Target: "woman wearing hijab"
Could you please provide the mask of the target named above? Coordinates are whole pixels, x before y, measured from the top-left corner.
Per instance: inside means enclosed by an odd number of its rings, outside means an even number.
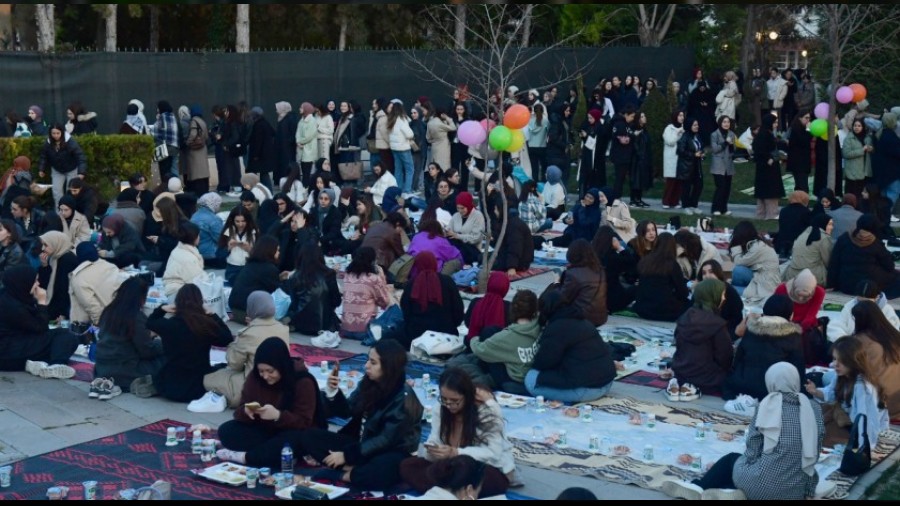
[[[880,291],[890,300],[900,297],[900,275],[895,269],[894,260],[882,241],[877,239],[880,225],[873,215],[863,215],[858,221],[856,230],[851,234],[845,234],[838,239],[833,250],[828,269],[828,286],[847,294],[853,293],[859,280],[872,280],[876,282]]]
[[[310,222],[317,232],[316,234],[320,241],[322,248],[326,255],[329,255],[343,250],[346,240],[342,233],[342,221],[340,211],[335,203],[336,199],[336,195],[334,190],[330,188],[325,188],[318,192],[318,201],[310,213]]]
[[[552,241],[557,247],[566,247],[573,242],[579,239],[591,241],[596,234],[603,220],[603,215],[606,208],[601,208],[600,196],[600,191],[595,188],[591,188],[584,196],[579,205],[573,209],[570,216],[565,220],[565,224],[568,225],[562,237]]]
[[[787,257],[791,255],[791,249],[798,237],[809,227],[812,214],[809,209],[809,196],[806,192],[800,191],[795,191],[789,197],[789,205],[783,208],[780,212],[778,221],[779,223],[778,233],[774,238],[774,246],[777,252],[783,257]]]
[[[184,171],[186,183],[186,191],[198,195],[203,195],[210,190],[209,180],[210,176],[208,149],[208,142],[210,135],[209,128],[203,117],[203,111],[201,106],[195,104],[190,107],[190,117],[188,123],[188,131],[186,135],[186,148],[184,159]]]
[[[665,189],[664,196],[662,201],[663,209],[670,209],[678,206],[682,193],[682,181],[677,178],[678,168],[678,159],[677,148],[680,140],[685,132],[684,126],[685,114],[684,110],[678,110],[673,113],[671,122],[666,128],[663,133],[664,153],[664,167]]]
[[[817,282],[822,287],[826,286],[827,280],[827,271],[834,246],[834,241],[832,234],[834,227],[833,219],[825,213],[818,214],[814,213],[811,225],[797,239],[793,244],[791,259],[782,275],[784,281],[796,278],[803,270],[810,270]]]
[[[38,275],[41,287],[45,289],[47,293],[48,309],[53,319],[67,320],[70,312],[69,281],[69,275],[78,265],[77,258],[73,252],[72,243],[68,236],[61,232],[51,231],[41,236],[42,247],[40,257],[41,266],[38,271]]]
[[[757,201],[756,218],[762,220],[773,220],[778,217],[779,209],[779,202],[785,195],[784,185],[781,176],[781,164],[780,159],[776,159],[776,153],[778,146],[776,138],[773,132],[777,130],[778,116],[768,115],[763,117],[759,133],[755,136],[752,147],[756,164],[755,185],[755,197]]]
[[[462,254],[467,265],[478,263],[481,257],[481,249],[483,242],[486,238],[486,228],[484,216],[480,210],[475,209],[474,199],[470,193],[462,192],[456,197],[457,211],[452,217],[449,228],[446,233],[449,240]]]
[[[314,113],[315,109],[313,105],[307,102],[303,102],[300,109],[302,116],[297,128],[295,138],[297,149],[297,158],[301,166],[303,186],[309,187],[312,168],[316,161],[322,157],[327,156],[327,153],[319,154],[317,138],[318,134],[317,127],[317,120]]]
[[[492,272],[489,277],[486,296],[476,300],[471,303],[465,315],[465,323],[468,330],[466,341],[467,345],[476,336],[487,339],[490,335],[504,328],[509,325],[509,304],[504,300],[510,288],[510,282],[508,276],[500,272]]]
[[[588,112],[587,119],[581,127],[580,136],[583,146],[579,169],[580,177],[580,187],[583,194],[591,188],[606,186],[606,151],[609,141],[607,137],[602,137],[606,142],[601,141],[601,132],[603,128],[603,115],[601,110],[593,109]]]
[[[43,109],[39,106],[33,105],[28,108],[28,116],[26,121],[33,136],[36,137],[40,137],[48,135],[48,126],[46,122],[43,118]]]
[[[829,363],[830,361],[827,349],[826,328],[820,325],[818,317],[823,305],[825,297],[825,289],[819,285],[814,275],[808,269],[802,271],[794,278],[780,285],[775,291],[775,295],[787,295],[795,305],[791,321],[801,326],[803,334],[803,348],[807,366],[811,367],[823,363]]]
[[[261,344],[269,338],[277,338],[286,345],[290,346],[289,329],[275,318],[275,304],[272,295],[263,291],[257,291],[250,294],[247,300],[247,326],[239,331],[234,341],[228,345],[226,352],[226,367],[204,376],[203,385],[208,390],[225,396],[229,408],[238,408],[241,400],[241,394],[247,378],[253,374],[255,365],[255,357]]]
[[[138,265],[143,258],[145,252],[143,244],[134,228],[129,224],[121,214],[111,214],[102,221],[103,233],[100,244],[98,248],[100,257],[114,264],[120,268]]]
[[[547,180],[541,192],[544,204],[547,208],[547,217],[554,221],[558,220],[565,211],[566,205],[566,190],[562,182],[562,171],[557,166],[551,166],[547,168]]]
[[[599,201],[600,199],[601,209],[605,208],[604,223],[601,225],[608,225],[612,227],[623,241],[627,244],[637,236],[636,228],[637,223],[631,216],[629,207],[623,202],[618,194],[610,187],[600,188]]]
[[[75,370],[66,365],[79,344],[77,336],[66,329],[48,330],[47,323],[51,318],[48,309],[49,298],[45,290],[38,285],[36,270],[27,265],[20,265],[6,270],[3,274],[3,290],[0,294],[0,305],[3,309],[0,313],[0,371],[27,371],[45,378],[67,379],[74,376]]]
[[[838,210],[841,206],[841,202],[837,198],[835,192],[829,188],[822,188],[816,193],[817,197],[817,202],[813,208],[812,215],[814,216],[818,214],[829,214],[834,211]]]
[[[820,406],[800,393],[800,375],[792,364],[781,362],[772,365],[765,372],[766,395],[760,404],[747,432],[745,455],[729,454],[719,460],[702,478],[691,483],[670,481],[663,484],[663,491],[672,497],[696,500],[744,499],[757,501],[768,500],[803,500],[813,497],[827,497],[835,488],[822,485],[815,469],[821,451],[825,430]]]
[[[456,335],[464,317],[464,306],[458,289],[452,278],[438,273],[436,257],[431,253],[426,251],[419,254],[414,261],[415,277],[411,278],[409,285],[401,297],[400,305],[403,315],[407,342],[401,343],[408,349],[412,341],[428,331]]]
[[[679,382],[696,386],[702,391],[718,390],[730,371],[733,354],[732,342],[726,321],[719,315],[726,298],[726,284],[716,279],[701,281],[695,288],[693,296],[694,305],[676,321],[675,338],[676,350],[672,364],[672,368]]]
[[[80,243],[91,240],[92,232],[90,226],[84,215],[75,210],[76,206],[75,198],[68,194],[60,199],[58,206],[58,213],[61,219],[63,227],[63,233],[68,236],[74,247],[77,247]]]

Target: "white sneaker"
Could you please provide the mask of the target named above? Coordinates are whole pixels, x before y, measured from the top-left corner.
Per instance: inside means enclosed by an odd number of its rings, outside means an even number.
[[[107,401],[112,399],[122,394],[122,391],[120,387],[116,385],[112,379],[104,379],[99,389],[99,394],[98,399],[102,401]]]
[[[719,501],[746,501],[747,498],[743,491],[732,489],[710,489],[703,492],[701,496],[701,500],[708,501],[712,500]]]
[[[234,191],[236,192],[231,192],[226,194],[227,197],[234,198],[240,198],[242,194],[242,192],[238,192]]]
[[[25,371],[35,376],[40,376],[41,371],[48,367],[48,365],[46,362],[32,361],[28,360],[30,361],[26,361]]]
[[[670,497],[678,499],[683,499],[691,501],[697,501],[701,500],[704,490],[697,485],[686,481],[667,481],[662,484],[662,492]]]
[[[75,376],[76,372],[73,368],[66,365],[49,365],[45,362],[26,361],[26,371],[33,375],[46,379],[70,379]]]
[[[894,216],[892,216],[891,219],[891,223],[900,223],[900,217]]]
[[[755,414],[757,406],[758,405],[756,400],[746,395],[739,395],[736,399],[726,402],[724,408],[728,413],[746,417],[751,417]]]
[[[227,404],[225,397],[214,392],[207,392],[202,398],[191,402],[187,407],[188,411],[195,413],[221,413],[225,411]]]
[[[341,339],[337,332],[325,331],[319,334],[318,336],[311,339],[311,345],[318,348],[326,348],[331,349],[340,347]]]
[[[722,215],[722,213],[718,211],[717,211],[712,214],[716,217],[721,217]]]
[[[824,480],[820,478],[816,487],[815,492],[815,499],[827,499],[833,495],[837,488],[836,484],[830,481]]]
[[[671,208],[673,207],[664,205],[661,207],[665,210],[668,210],[673,209]]]
[[[80,344],[73,355],[78,356],[84,358],[88,358],[89,356],[89,349],[88,345]]]

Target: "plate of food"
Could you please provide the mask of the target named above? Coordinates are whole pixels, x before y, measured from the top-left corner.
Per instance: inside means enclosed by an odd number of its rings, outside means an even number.
[[[232,486],[241,486],[247,483],[246,475],[247,467],[231,463],[224,463],[204,469],[196,474],[203,478],[214,482]]]
[[[580,417],[580,411],[578,408],[574,407],[569,407],[564,410],[564,415],[567,417],[576,419]]]
[[[497,395],[497,401],[500,406],[512,409],[519,409],[527,406],[528,402],[526,398],[520,396],[516,396],[509,394],[504,394]]]
[[[558,409],[564,406],[565,405],[563,402],[559,401],[548,401],[546,404],[549,409],[554,410]]]
[[[618,445],[613,448],[613,454],[616,456],[625,456],[629,455],[631,452],[631,448],[625,445]]]
[[[722,432],[718,432],[717,434],[717,438],[719,441],[728,442],[732,442],[735,440],[737,436],[733,434]]]
[[[683,454],[678,456],[677,461],[678,465],[689,467],[693,464],[694,459],[692,455],[687,454]]]
[[[350,491],[349,489],[312,482],[297,483],[299,484],[327,495],[330,500],[335,500]],[[292,500],[292,493],[297,485],[294,485],[275,492],[276,497],[283,500]]]

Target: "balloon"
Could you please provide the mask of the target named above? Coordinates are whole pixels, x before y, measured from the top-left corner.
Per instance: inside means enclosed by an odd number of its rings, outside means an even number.
[[[824,119],[817,119],[810,124],[810,133],[815,137],[822,137],[828,133],[828,121]]]
[[[496,151],[506,151],[510,146],[513,140],[513,131],[504,126],[499,126],[492,130],[489,136],[490,147]]]
[[[857,103],[861,102],[866,99],[867,95],[867,89],[863,85],[859,84],[853,84],[849,87],[853,92],[853,102]]]
[[[515,153],[521,151],[525,146],[526,141],[525,136],[522,130],[513,130],[512,133],[513,137],[510,145],[506,151],[510,153]]]
[[[484,143],[487,138],[487,132],[477,121],[466,121],[460,125],[457,135],[461,143],[467,146],[476,146]]]
[[[830,107],[828,103],[821,103],[816,106],[815,111],[815,116],[817,119],[826,120],[829,118],[830,112]]]
[[[485,119],[480,122],[480,126],[487,132],[491,132],[497,126],[495,122],[493,120]]]
[[[844,86],[838,89],[836,93],[836,98],[839,103],[844,104],[848,104],[853,101],[854,97],[854,91],[849,87]]]
[[[525,105],[517,104],[509,108],[504,114],[504,125],[512,130],[519,130],[528,126],[531,116],[530,110]]]

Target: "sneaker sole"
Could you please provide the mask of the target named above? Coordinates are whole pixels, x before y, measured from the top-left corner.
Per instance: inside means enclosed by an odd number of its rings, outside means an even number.
[[[703,492],[701,496],[701,500],[715,500],[738,501],[746,501],[747,499],[745,494],[740,490],[729,490],[711,489]]]
[[[39,376],[45,379],[62,379],[60,380],[70,379],[75,376],[76,372],[74,369],[68,366],[57,365],[55,366],[50,366],[45,368],[39,372]]]
[[[665,395],[670,402],[681,402],[682,400],[679,393],[679,395],[673,395],[668,392],[667,391]]]
[[[117,387],[116,386],[116,390],[102,394],[97,398],[102,401],[107,401],[119,396],[122,394],[121,388]]]
[[[25,371],[35,376],[39,376],[43,369],[47,368],[48,364],[44,362],[27,361]]]
[[[680,483],[669,481],[662,484],[662,492],[672,498],[697,501],[702,499],[703,494],[697,491],[687,487]]]

